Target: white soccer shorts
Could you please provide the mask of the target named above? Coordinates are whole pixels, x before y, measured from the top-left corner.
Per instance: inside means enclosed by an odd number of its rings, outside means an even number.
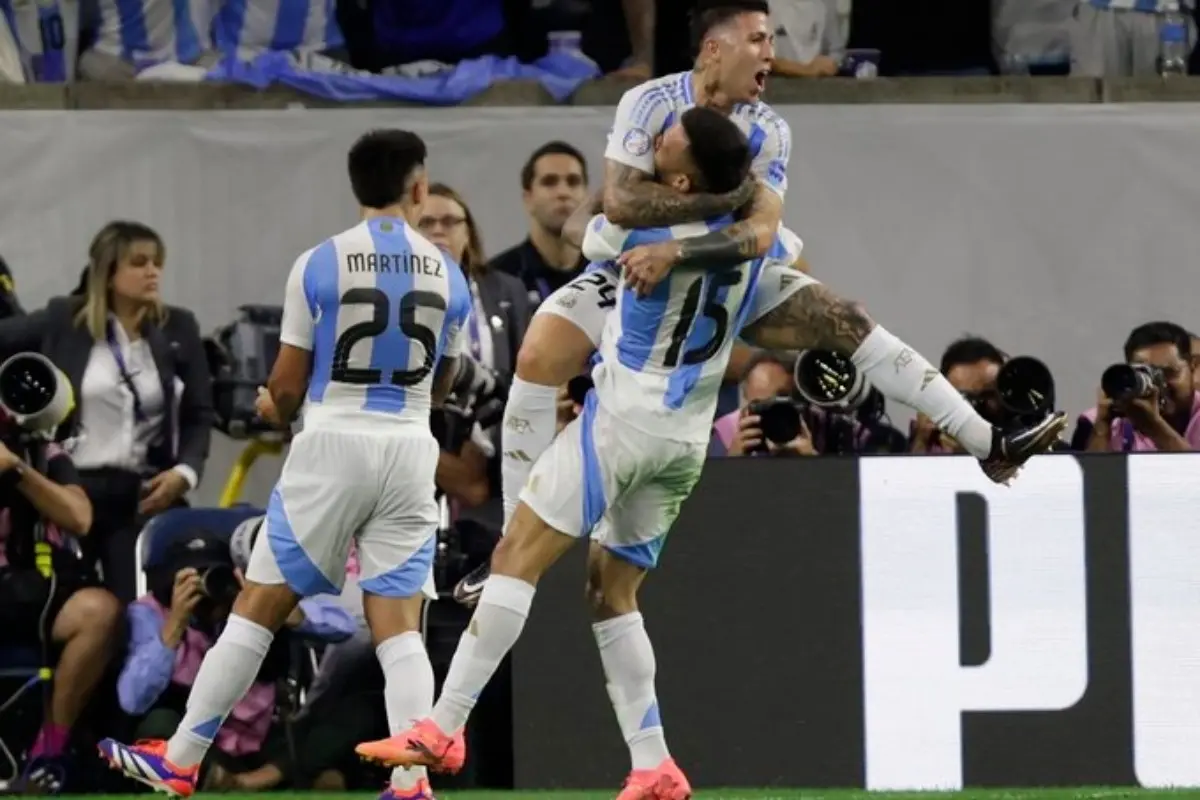
[[[568,535],[579,537],[589,535],[607,550],[637,566],[649,569],[656,565],[665,539],[701,474],[705,461],[707,445],[669,440],[648,436],[605,412],[591,392],[580,416],[567,425],[537,462],[519,498],[548,525]]]
[[[272,586],[285,583],[302,597],[341,591],[351,546],[356,540],[360,566],[359,584],[362,591],[385,597],[407,598],[422,593],[434,599],[433,562],[437,544],[436,533],[439,520],[434,481],[439,452],[438,443],[427,430],[404,434],[316,429],[306,429],[295,436],[278,481],[270,497],[262,533],[257,538],[246,573],[247,580]]]

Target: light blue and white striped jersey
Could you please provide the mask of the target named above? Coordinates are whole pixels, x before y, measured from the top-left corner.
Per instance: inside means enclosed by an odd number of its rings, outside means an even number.
[[[1177,6],[1189,11],[1196,6],[1194,0],[1085,0],[1088,4],[1101,9],[1134,10],[1143,12],[1156,13],[1162,13]]]
[[[600,360],[593,372],[597,401],[605,410],[641,432],[658,438],[707,444],[724,374],[737,335],[751,317],[763,267],[791,264],[793,257],[778,237],[767,255],[721,271],[676,268],[644,298],[637,295],[619,276],[616,307],[607,316],[599,350]],[[626,230],[613,225],[600,215],[591,222],[584,245],[590,254],[607,247],[610,259],[637,245],[701,235],[733,223],[731,217],[664,228]]]
[[[193,64],[204,52],[212,49],[211,30],[214,7],[210,0],[99,0],[100,22],[95,48],[102,53],[121,58],[140,67],[166,62]]]
[[[305,425],[335,426],[341,423],[360,426],[365,419],[418,423],[428,430],[433,376],[439,360],[462,353],[465,328],[471,305],[469,289],[461,267],[419,233],[398,218],[372,218],[327,240],[298,258],[289,274],[279,341],[313,352],[312,371],[304,416]]]
[[[344,39],[336,18],[336,0],[223,0],[213,22],[213,37],[217,48],[223,53],[236,53],[240,58],[249,60],[265,51],[291,51],[299,54],[316,53],[344,46]]]
[[[74,79],[79,37],[79,0],[0,0],[0,10],[12,33],[20,55],[25,81],[30,82],[64,83]]]
[[[694,72],[688,71],[650,80],[624,93],[617,107],[614,125],[609,135],[605,158],[654,175],[654,139],[672,126],[683,112],[695,106]],[[766,104],[760,102],[737,104],[729,117],[749,139],[752,157],[751,172],[781,196],[785,196],[787,185],[787,169],[791,146],[791,132],[787,122]]]

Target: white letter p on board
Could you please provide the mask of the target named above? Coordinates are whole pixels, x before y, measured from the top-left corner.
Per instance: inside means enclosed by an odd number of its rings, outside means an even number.
[[[1045,455],[1031,460],[1010,488],[991,483],[968,457],[919,456],[906,458],[864,458],[860,461],[866,768],[866,788],[876,790],[958,789],[962,787],[962,712],[971,711],[1057,710],[1075,705],[1088,683],[1085,542],[1082,471],[1075,458]],[[960,664],[957,495],[975,493],[986,499],[989,555],[991,657],[979,667],[964,667]]]

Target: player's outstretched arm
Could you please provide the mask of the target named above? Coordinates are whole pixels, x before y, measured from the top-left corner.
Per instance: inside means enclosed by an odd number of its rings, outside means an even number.
[[[443,356],[440,360],[436,369],[431,389],[431,405],[436,408],[443,405],[447,396],[451,393],[459,377],[462,359],[456,355],[451,356]]]
[[[782,216],[783,200],[776,192],[762,184],[756,184],[756,189],[750,206],[743,219],[727,227],[699,236],[681,240],[677,266],[701,267],[726,266],[766,255],[774,241]]]
[[[606,163],[603,211],[610,222],[626,229],[660,227],[699,221],[733,212],[745,206],[756,194],[757,183],[750,179],[734,191],[723,194],[691,193],[685,194],[653,181],[653,175],[609,158]]]

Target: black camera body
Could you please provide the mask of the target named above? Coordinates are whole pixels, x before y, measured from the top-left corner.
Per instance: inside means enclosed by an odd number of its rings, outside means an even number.
[[[747,452],[760,453],[768,451],[767,442],[783,445],[794,440],[800,433],[802,428],[801,415],[801,407],[788,396],[781,396],[762,400],[752,401],[747,407],[747,414],[759,417],[763,439],[761,443]]]
[[[245,439],[274,430],[271,425],[259,417],[255,406],[258,387],[265,385],[279,351],[282,310],[280,306],[244,305],[239,308],[239,319],[218,329],[204,344],[213,380],[213,393],[216,418],[214,427],[234,439]]]
[[[1114,364],[1105,370],[1101,378],[1101,388],[1105,395],[1115,402],[1123,403],[1136,399],[1150,397],[1157,391],[1163,391],[1166,387],[1165,374],[1160,368],[1144,364]]]
[[[996,377],[996,387],[1000,402],[1000,417],[996,419],[989,409],[981,408],[976,403],[976,408],[984,418],[1003,429],[1008,430],[1039,422],[1054,410],[1056,400],[1055,385],[1050,369],[1040,360],[1030,356],[1017,356],[1007,360],[1001,367]]]

